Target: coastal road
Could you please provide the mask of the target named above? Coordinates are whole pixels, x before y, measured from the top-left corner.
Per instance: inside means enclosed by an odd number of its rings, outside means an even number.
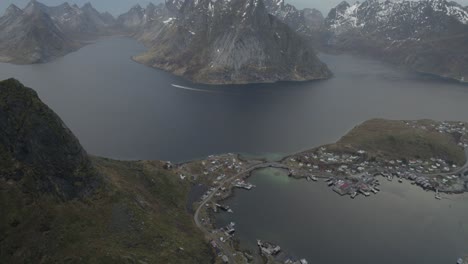
[[[257,164],[251,166],[236,174],[222,181],[208,197],[202,201],[195,212],[194,216],[194,220],[198,228],[209,238],[216,241],[216,242],[222,251],[228,258],[230,263],[234,263],[234,257],[232,253],[230,248],[226,246],[223,242],[219,241],[216,236],[210,233],[210,231],[205,228],[200,221],[199,217],[200,213],[203,208],[225,184],[230,183],[236,179],[255,170],[259,169],[272,167],[273,168],[286,169],[290,169],[285,165],[280,163],[274,162],[267,162],[263,163]]]

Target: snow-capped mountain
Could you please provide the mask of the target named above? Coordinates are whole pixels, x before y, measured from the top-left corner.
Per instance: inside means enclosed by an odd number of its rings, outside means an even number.
[[[381,2],[377,0],[369,0],[364,2],[351,5],[346,2],[342,2],[335,8],[331,10],[326,20],[327,27],[332,31],[338,34],[352,29],[356,29],[366,33],[384,35],[392,39],[404,39],[416,36],[441,32],[450,26],[458,24],[468,25],[468,12],[463,7],[456,3],[444,0],[396,1],[388,1]]]
[[[290,4],[286,4],[283,0],[265,0],[265,5],[269,13],[275,16],[282,21],[287,24],[293,29],[299,33],[306,36],[310,36],[322,28],[324,20],[323,14],[316,9],[312,9],[308,8],[301,10]]]
[[[367,0],[361,3],[350,4],[346,2],[341,3],[330,11],[325,21],[326,28],[330,34],[328,41],[329,46],[334,49],[355,52],[381,58],[394,63],[407,66],[415,70],[461,80],[468,79],[468,10],[455,2],[443,0],[428,0],[410,1],[406,0],[390,1]]]
[[[283,80],[307,80],[327,78],[330,74],[328,68],[317,58],[313,49],[295,32],[288,26],[275,17],[269,14],[262,0],[217,0],[179,1],[175,0],[159,7],[162,19],[145,24],[144,34],[139,33],[142,40],[149,46],[154,47],[148,52],[140,56],[136,56],[135,60],[151,66],[169,71],[197,82],[218,84],[229,83],[273,82]],[[141,17],[141,11],[133,13]]]

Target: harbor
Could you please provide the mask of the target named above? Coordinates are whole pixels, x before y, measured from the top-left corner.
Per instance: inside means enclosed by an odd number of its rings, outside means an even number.
[[[468,242],[464,239],[468,234],[465,228],[460,225],[468,215],[468,194],[456,195],[450,199],[434,200],[434,193],[422,191],[419,187],[407,181],[400,183],[395,179],[391,181],[381,178],[378,195],[371,193],[369,197],[359,194],[355,200],[338,195],[329,188],[323,178],[317,182],[310,182],[289,178],[285,172],[273,169],[264,169],[255,172],[249,180],[258,187],[254,190],[240,192],[225,201],[235,212],[234,214],[222,213],[216,215],[217,225],[222,226],[232,221],[236,223],[235,237],[241,242],[241,247],[254,252],[258,251],[257,240],[266,241],[279,246],[296,260],[304,258],[310,263],[367,263],[377,256],[385,256],[386,259],[378,263],[419,263],[420,256],[427,256],[423,260],[434,259],[431,263],[456,263],[457,258],[468,248]],[[388,250],[412,248],[408,254],[394,254],[390,251],[379,251],[380,241],[391,241],[392,245]],[[413,243],[415,241],[426,241],[431,244],[437,243],[439,251],[427,252],[426,245]],[[333,254],[335,248],[340,248],[341,255]],[[435,211],[439,218],[433,222]],[[356,247],[349,248],[350,243],[355,243]]]
[[[465,192],[465,185],[468,181],[468,161],[464,164],[458,163],[438,157],[407,159],[377,157],[363,149],[351,149],[341,150],[328,146],[324,146],[287,157],[277,162],[270,162],[259,160],[245,160],[234,154],[228,154],[216,156],[210,156],[206,159],[191,163],[167,166],[170,169],[176,169],[181,181],[191,180],[203,184],[206,188],[206,192],[200,197],[194,217],[197,224],[217,246],[214,250],[220,251],[218,260],[222,263],[246,263],[250,262],[261,263],[259,256],[267,257],[265,263],[307,263],[307,259],[299,259],[291,256],[284,251],[266,246],[259,247],[260,255],[253,254],[249,251],[239,247],[239,239],[237,235],[239,230],[244,231],[245,226],[236,226],[233,221],[219,226],[216,219],[227,214],[234,220],[239,213],[244,216],[243,208],[235,207],[228,202],[237,197],[236,193],[243,196],[249,193],[256,194],[258,184],[251,182],[251,177],[260,171],[277,171],[284,175],[284,180],[301,182],[301,178],[311,186],[317,186],[339,196],[349,196],[353,202],[376,200],[366,197],[381,196],[386,190],[388,184],[404,187],[413,186],[432,192],[432,199],[442,202],[446,200],[447,194]],[[430,128],[439,133],[460,133],[458,147],[468,154],[466,146],[466,134],[460,124],[448,124],[437,126]],[[268,201],[268,206],[275,208],[282,203]],[[274,193],[282,193],[279,189]],[[254,201],[264,199],[260,197]],[[408,122],[407,126],[413,125]]]

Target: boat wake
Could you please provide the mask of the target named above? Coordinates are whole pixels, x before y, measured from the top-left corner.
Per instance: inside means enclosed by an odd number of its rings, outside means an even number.
[[[220,91],[207,90],[203,89],[192,88],[190,87],[184,86],[173,84],[170,85],[176,88],[186,90],[198,92],[211,93],[219,93]]]

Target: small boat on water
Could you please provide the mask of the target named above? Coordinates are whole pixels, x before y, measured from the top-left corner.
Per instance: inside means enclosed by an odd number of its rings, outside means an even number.
[[[403,179],[400,177],[398,180],[399,183],[403,183]]]
[[[314,176],[311,176],[311,180],[314,181],[318,181],[318,178]]]
[[[463,264],[464,263],[463,259],[459,258],[457,261],[457,264]]]
[[[351,196],[352,199],[356,199],[355,198],[358,194],[356,191],[352,193]]]
[[[306,179],[307,181],[311,181],[311,177],[309,176],[307,176]]]

